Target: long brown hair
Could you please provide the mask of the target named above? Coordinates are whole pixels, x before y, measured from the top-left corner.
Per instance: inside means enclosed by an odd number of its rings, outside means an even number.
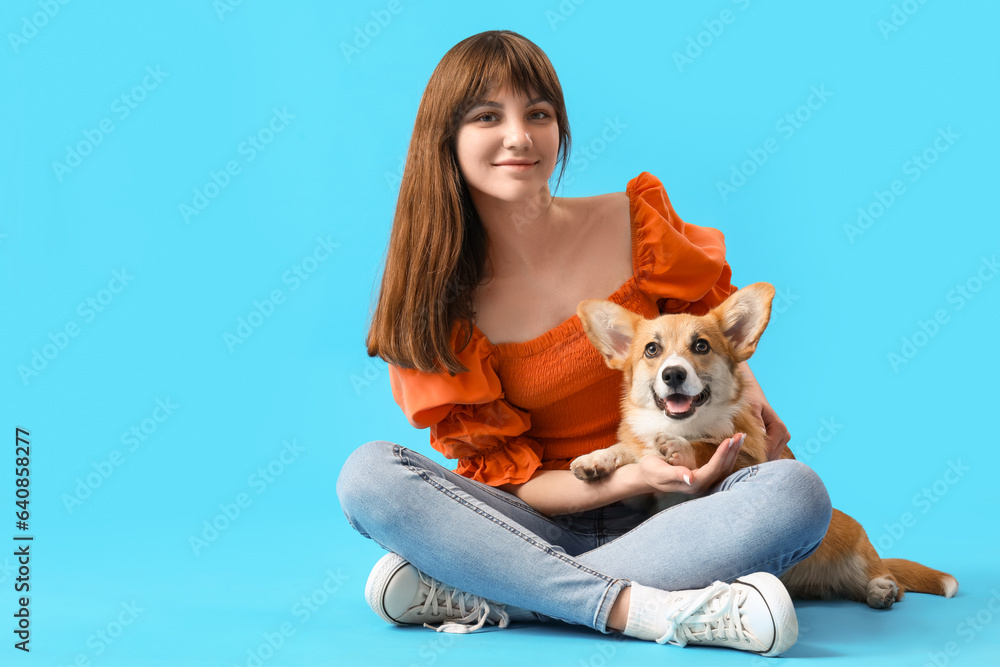
[[[517,33],[504,30],[483,32],[464,39],[448,51],[432,73],[419,106],[403,172],[378,300],[366,340],[369,357],[377,356],[401,368],[414,368],[424,372],[466,372],[451,345],[451,333],[456,322],[464,323],[457,350],[462,350],[471,340],[474,311],[472,293],[484,278],[487,249],[486,233],[473,206],[456,158],[455,137],[465,114],[492,91],[507,87],[522,94],[535,90],[555,107],[560,139],[559,156],[561,181],[570,147],[570,133],[561,86],[549,59],[538,46]]]

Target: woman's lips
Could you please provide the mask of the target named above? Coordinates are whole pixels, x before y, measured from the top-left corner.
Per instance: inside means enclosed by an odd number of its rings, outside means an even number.
[[[525,171],[536,165],[538,163],[498,163],[494,164],[494,166],[507,168],[512,170],[519,171]]]

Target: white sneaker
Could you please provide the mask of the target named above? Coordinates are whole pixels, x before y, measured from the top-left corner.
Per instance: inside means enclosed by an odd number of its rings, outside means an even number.
[[[667,632],[655,641],[662,644],[667,642],[681,646],[688,644],[717,646],[754,652],[767,657],[777,656],[791,647],[797,639],[798,624],[789,594],[778,578],[766,572],[757,572],[736,580],[731,584],[716,582],[705,589],[679,592],[667,603]]]
[[[495,624],[504,629],[512,619],[504,605],[448,586],[422,573],[400,556],[391,552],[381,558],[373,569],[366,583],[365,595],[370,607],[382,618],[388,622],[400,625],[411,624],[422,624],[439,632],[468,633],[482,628],[486,623]]]

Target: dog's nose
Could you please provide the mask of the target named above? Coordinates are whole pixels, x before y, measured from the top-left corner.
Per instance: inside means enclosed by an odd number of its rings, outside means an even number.
[[[686,370],[680,366],[666,367],[662,373],[662,379],[668,386],[676,388],[683,384],[686,379]]]

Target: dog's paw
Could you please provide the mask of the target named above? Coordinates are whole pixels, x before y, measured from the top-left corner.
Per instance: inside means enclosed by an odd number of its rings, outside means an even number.
[[[686,467],[692,469],[696,467],[696,459],[694,449],[688,440],[677,436],[673,436],[661,435],[656,438],[656,450],[660,456],[673,465]]]
[[[570,465],[570,469],[578,479],[588,481],[600,478],[609,474],[621,465],[621,459],[610,449],[603,449],[575,458]]]
[[[901,597],[899,588],[895,581],[886,577],[879,577],[869,581],[867,588],[867,604],[871,607],[877,609],[882,609],[890,607],[895,601]]]

